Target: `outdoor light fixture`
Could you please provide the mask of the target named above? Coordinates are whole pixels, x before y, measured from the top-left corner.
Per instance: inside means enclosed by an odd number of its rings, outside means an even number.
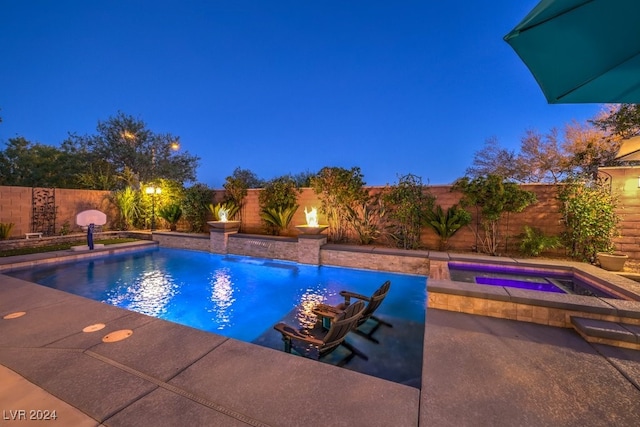
[[[155,195],[157,194],[161,194],[161,188],[156,186],[149,186],[145,188],[146,195],[147,194],[151,195],[152,203],[151,229],[152,232],[155,228]]]
[[[638,178],[638,188],[640,188],[640,175]]]

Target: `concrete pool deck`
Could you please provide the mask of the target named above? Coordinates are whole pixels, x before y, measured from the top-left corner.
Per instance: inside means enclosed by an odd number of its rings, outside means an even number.
[[[18,416],[42,415],[56,409],[57,425],[161,425],[252,425],[297,426],[302,425],[389,426],[566,425],[587,426],[636,425],[640,417],[640,352],[586,342],[571,329],[429,309],[425,328],[421,389],[399,384],[142,315],[0,274],[0,418],[0,425],[30,425]],[[113,343],[102,342],[103,336],[125,328],[134,332],[129,338]],[[93,332],[81,332],[86,326],[103,323],[106,328]],[[22,317],[3,319],[7,313],[26,312]],[[32,425],[46,425],[47,421],[33,421]]]

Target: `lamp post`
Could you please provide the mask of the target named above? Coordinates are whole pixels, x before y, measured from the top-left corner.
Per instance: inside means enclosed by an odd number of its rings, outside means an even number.
[[[151,231],[154,231],[155,227],[155,195],[157,194],[161,194],[161,188],[153,185],[151,186],[146,187],[145,192],[151,196],[152,202],[152,206],[151,227]]]

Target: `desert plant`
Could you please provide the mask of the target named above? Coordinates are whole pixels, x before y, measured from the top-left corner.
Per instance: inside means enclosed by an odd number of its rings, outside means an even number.
[[[215,205],[211,204],[208,205],[208,211],[212,214],[214,221],[220,221],[220,210],[225,210],[227,213],[227,219],[229,220],[234,219],[239,210],[239,206],[235,204],[235,203],[231,201],[223,202]]]
[[[4,240],[8,238],[14,225],[14,223],[0,223],[0,240]]]
[[[433,229],[439,238],[439,250],[446,250],[447,248],[449,239],[462,227],[471,223],[472,218],[469,212],[455,204],[445,211],[439,204],[427,214],[426,224]]]
[[[260,216],[268,225],[268,231],[275,235],[279,235],[281,231],[287,229],[293,217],[299,206],[294,204],[293,206],[273,207],[265,208],[260,212]]]
[[[158,216],[160,217],[169,223],[171,232],[177,230],[177,224],[180,219],[182,215],[182,207],[178,204],[172,204],[165,206],[161,207],[158,212]]]
[[[385,215],[386,211],[379,196],[374,196],[373,198],[355,207],[350,206],[346,206],[347,220],[357,235],[360,244],[370,244],[381,236],[381,220]]]
[[[616,212],[618,198],[611,192],[607,183],[600,180],[592,180],[585,182],[571,182],[563,186],[559,191],[558,197],[562,203],[561,211],[566,230],[563,236],[564,245],[568,248],[570,256],[584,261],[595,262],[597,252],[610,252],[614,249],[613,238],[618,236],[618,226],[620,219]]]
[[[557,236],[547,236],[538,228],[525,226],[520,247],[521,252],[526,256],[538,257],[544,251],[557,248],[561,245],[561,239]]]

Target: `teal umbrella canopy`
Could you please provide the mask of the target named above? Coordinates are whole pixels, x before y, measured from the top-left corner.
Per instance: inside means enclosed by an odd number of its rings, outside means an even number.
[[[516,52],[532,73],[549,103],[640,103],[640,0],[542,0],[504,39]]]

